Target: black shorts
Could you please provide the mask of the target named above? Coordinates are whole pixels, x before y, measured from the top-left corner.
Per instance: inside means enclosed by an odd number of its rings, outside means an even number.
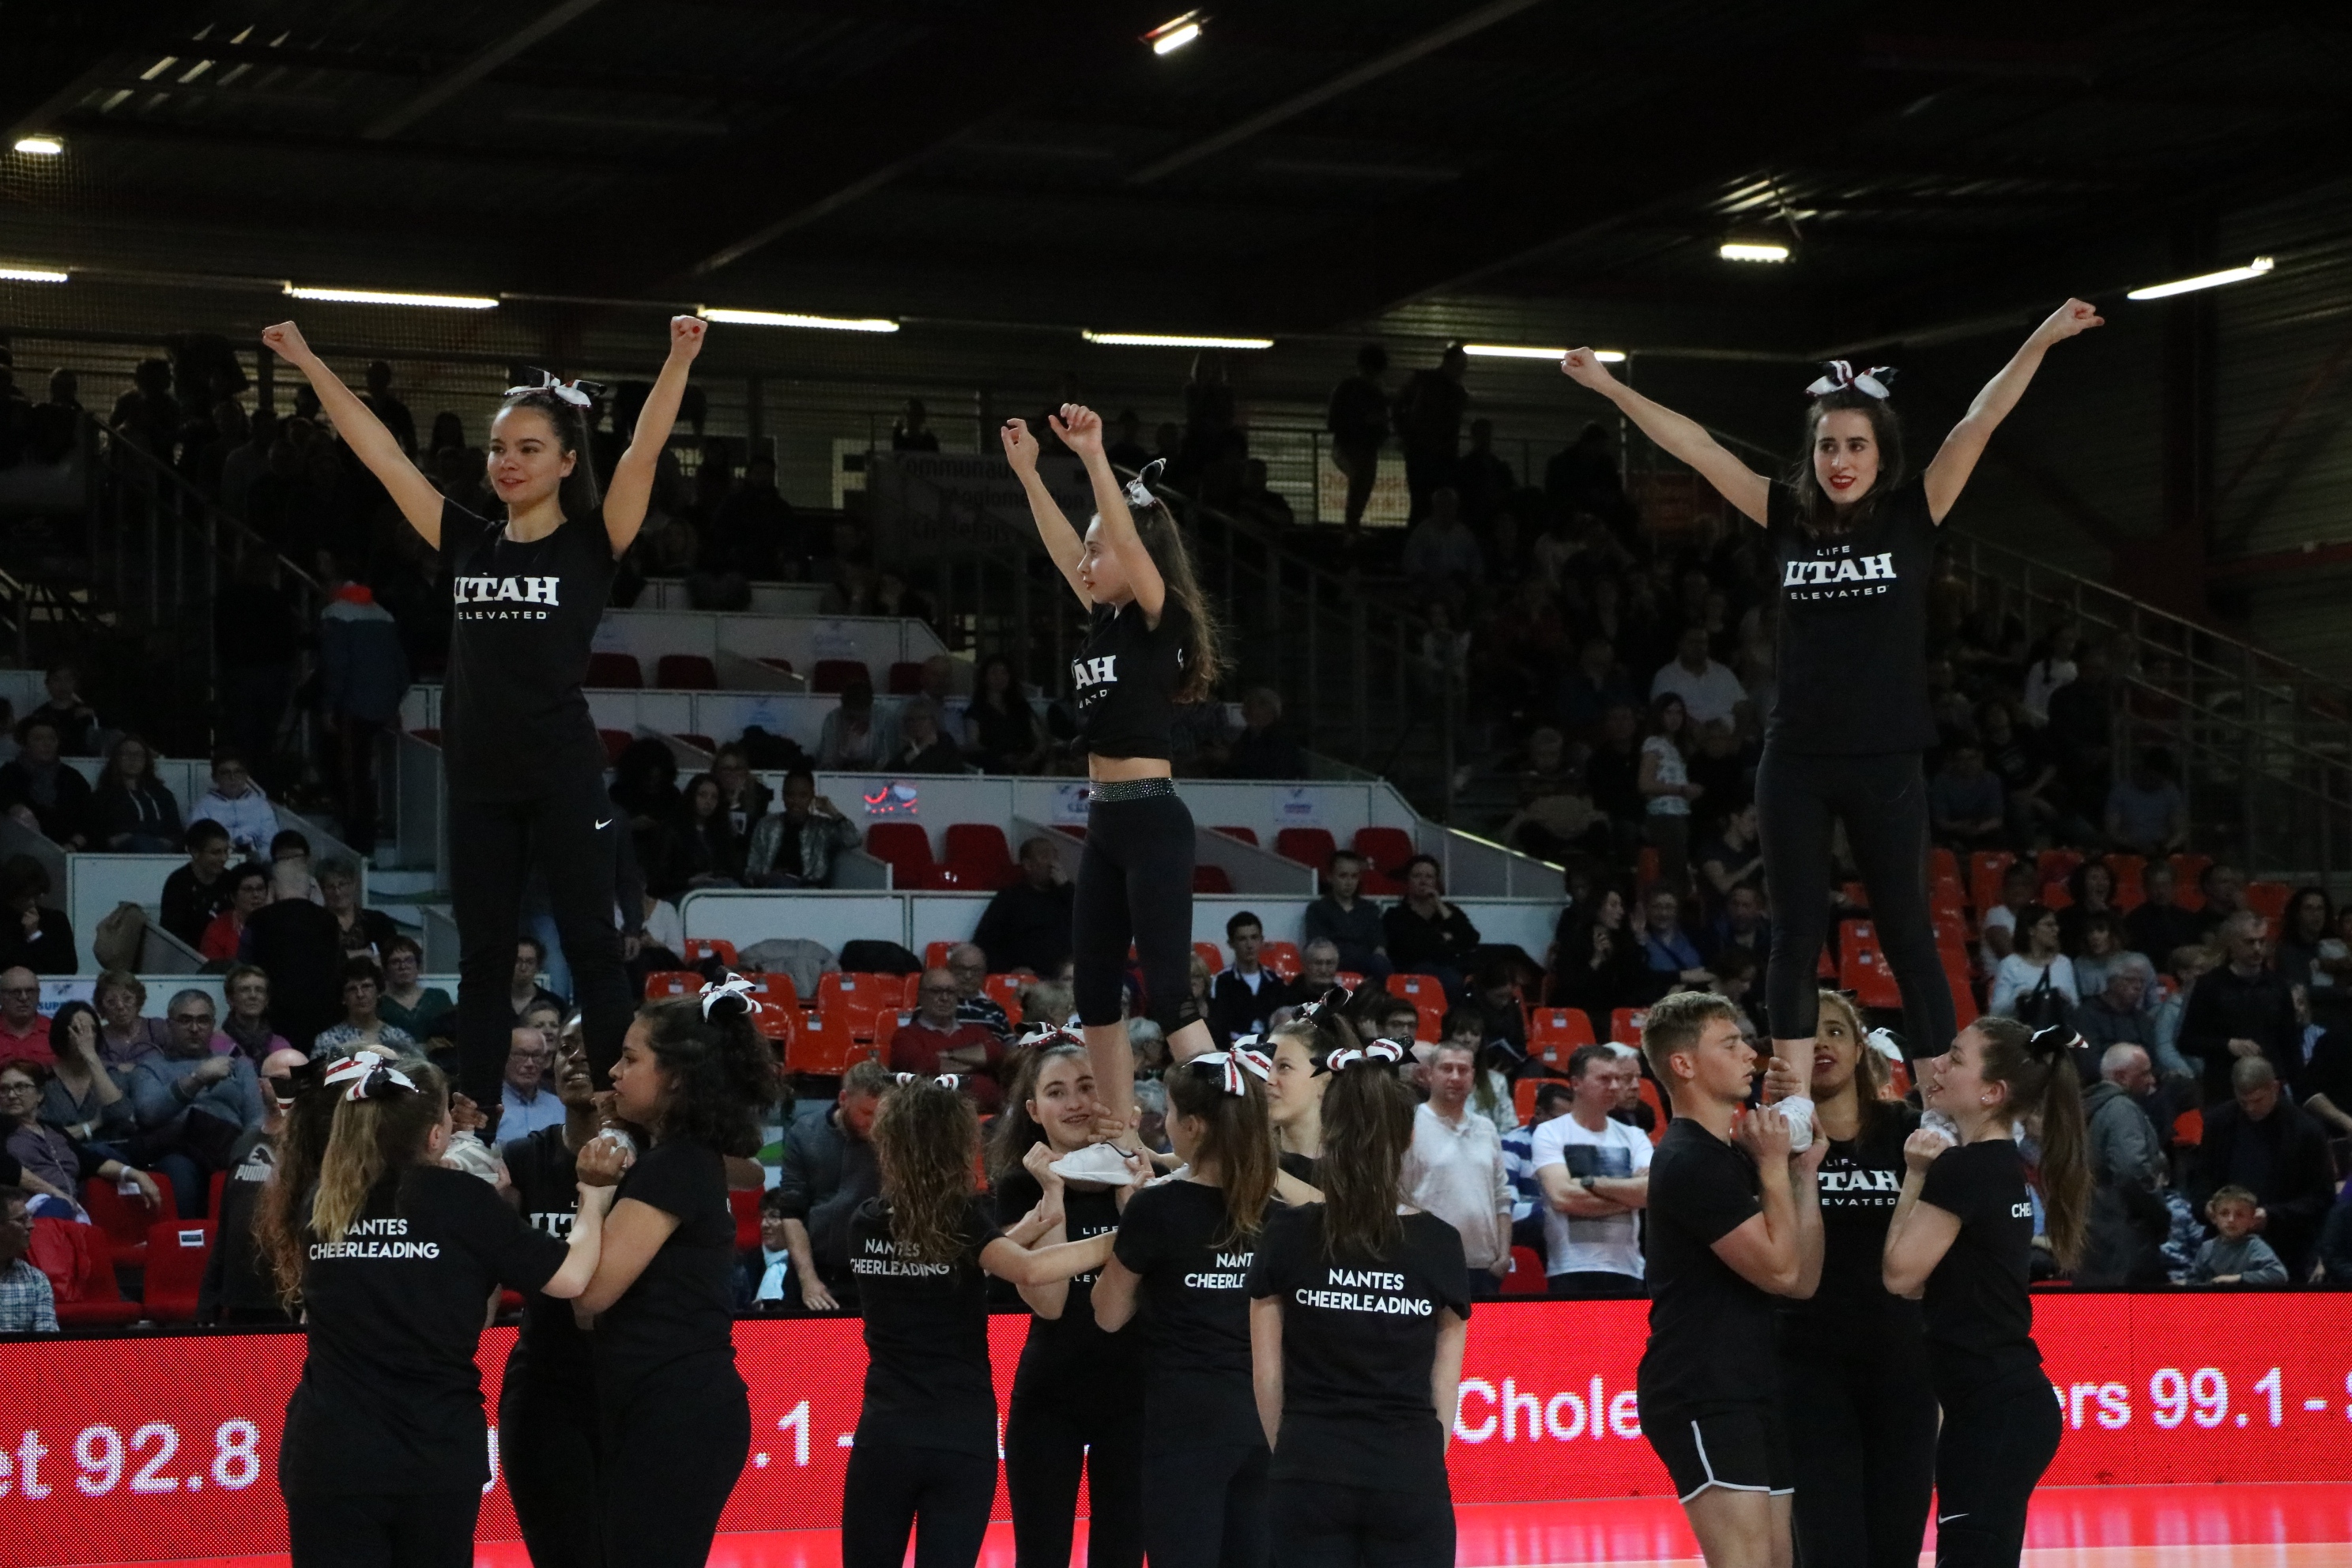
[[[1685,1502],[1711,1487],[1782,1496],[1794,1493],[1793,1468],[1776,1405],[1763,1403],[1673,1407],[1641,1413],[1643,1434],[1666,1468],[1680,1502]]]

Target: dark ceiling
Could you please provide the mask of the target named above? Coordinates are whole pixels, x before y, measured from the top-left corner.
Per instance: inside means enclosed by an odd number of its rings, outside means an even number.
[[[1431,295],[1596,300],[1740,318],[1755,348],[1810,347],[1932,329],[2200,259],[2215,215],[2337,175],[2352,153],[2352,12],[2210,4],[1969,5],[1532,0],[1234,0],[1192,47],[1160,58],[1139,37],[1182,2],[992,0],[244,0],[241,5],[0,0],[0,124],[63,136],[63,158],[0,154],[0,254],[129,275],[199,275],[961,320],[1274,333],[1337,331]],[[1734,233],[1793,243],[1791,265],[1738,267],[1714,253]]]

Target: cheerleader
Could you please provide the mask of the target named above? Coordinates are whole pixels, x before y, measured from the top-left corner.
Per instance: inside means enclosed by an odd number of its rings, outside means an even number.
[[[1266,1091],[1275,1065],[1245,1042],[1172,1068],[1166,1074],[1168,1136],[1183,1166],[1176,1175],[1135,1193],[1122,1217],[1115,1254],[1092,1291],[1096,1321],[1117,1338],[1140,1310],[1149,1346],[1143,1421],[1143,1535],[1153,1568],[1264,1568],[1269,1559],[1266,1507],[1269,1448],[1254,1407],[1246,1280],[1273,1204],[1276,1176]]]
[[[1105,454],[1101,419],[1093,410],[1073,404],[1048,418],[1055,433],[1085,466],[1097,512],[1082,533],[1068,522],[1037,472],[1038,445],[1024,420],[1009,420],[1001,433],[1005,455],[1026,492],[1045,548],[1091,617],[1088,637],[1072,668],[1077,724],[1088,752],[1089,821],[1073,904],[1075,1000],[1094,1068],[1104,1135],[1131,1145],[1134,1064],[1123,1021],[1123,982],[1130,943],[1143,970],[1148,1010],[1178,1062],[1208,1052],[1214,1043],[1189,984],[1195,826],[1172,782],[1171,742],[1175,705],[1206,700],[1221,674],[1217,634],[1173,514],[1148,488],[1157,465],[1122,489]],[[1116,1149],[1081,1152],[1064,1163],[1064,1175],[1111,1183],[1129,1166]]]
[[[2072,1269],[2081,1256],[2090,1194],[2080,1082],[2071,1057],[2080,1039],[2064,1026],[2032,1031],[2013,1019],[1983,1017],[1958,1036],[1946,1055],[1923,1062],[1926,1109],[1950,1119],[1958,1142],[1927,1128],[1913,1132],[1905,1143],[1906,1172],[1885,1241],[1882,1279],[1889,1293],[1922,1300],[1927,1364],[1944,1416],[1935,1452],[1938,1568],[2014,1568],[2021,1560],[2031,1494],[2057,1451],[2063,1426],[2032,1336],[2029,1276],[2035,1226],[2026,1161],[2014,1138],[2021,1118],[2040,1138],[2039,1182],[2051,1249],[2062,1268]]]
[[[975,1112],[951,1076],[930,1080],[902,1073],[882,1102],[872,1131],[882,1194],[860,1205],[848,1225],[850,1268],[857,1279],[869,1367],[841,1506],[843,1568],[900,1568],[914,1533],[914,1568],[971,1568],[982,1548],[996,1487],[997,1415],[987,1343],[986,1274],[1034,1289],[1099,1270],[1110,1255],[1114,1233],[1039,1247],[1066,1218],[1045,1204],[1003,1229],[971,1181],[980,1136]],[[1028,1153],[1030,1174],[1042,1182],[1051,1146],[1040,1142]],[[1137,1172],[1128,1171],[1117,1191],[1123,1200]],[[1118,1391],[1097,1391],[1116,1404]]]
[[[1937,529],[1953,508],[1995,429],[2018,403],[2051,346],[2103,323],[2094,306],[2072,299],[2048,318],[1983,388],[1921,473],[1908,473],[1885,367],[1856,374],[1842,360],[1808,387],[1804,458],[1786,483],[1753,472],[1697,424],[1617,382],[1589,348],[1569,353],[1563,373],[1612,402],[1651,439],[1705,477],[1736,510],[1767,530],[1781,591],[1775,698],[1755,791],[1773,926],[1767,993],[1776,1057],[1795,1062],[1811,1055],[1815,1021],[1815,965],[1827,932],[1833,826],[1842,821],[1868,895],[1874,922],[1902,994],[1908,1039],[1949,1041],[1956,1026],[1949,988],[1935,944],[1925,885],[1928,816],[1921,753],[1937,739],[1927,700],[1926,640]]]
[[[1267,1504],[1275,1557],[1286,1568],[1342,1568],[1372,1562],[1402,1568],[1451,1568],[1456,1535],[1444,1454],[1454,1419],[1470,1301],[1462,1238],[1449,1223],[1402,1204],[1402,1169],[1412,1146],[1416,1099],[1394,1072],[1407,1049],[1386,1040],[1331,1053],[1322,1113],[1328,1138],[1319,1168],[1323,1202],[1279,1211],[1269,1218],[1248,1275],[1255,1392],[1263,1431],[1273,1448]]]

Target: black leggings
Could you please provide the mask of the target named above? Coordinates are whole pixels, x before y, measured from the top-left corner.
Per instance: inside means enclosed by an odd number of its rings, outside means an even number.
[[[721,1515],[751,1451],[751,1423],[747,1390],[730,1364],[722,1373],[646,1379],[627,1401],[604,1401],[600,1407],[600,1500],[604,1563],[619,1568],[705,1568]]]
[[[1941,1054],[1956,1033],[1954,1005],[1936,942],[1927,899],[1927,805],[1919,754],[1908,752],[1843,755],[1790,754],[1768,742],[1756,777],[1756,800],[1772,925],[1768,988],[1769,1026],[1775,1039],[1811,1038],[1816,1030],[1818,998],[1817,963],[1829,929],[1833,824],[1841,820],[1869,900],[1871,921],[1902,994],[1906,1049],[1914,1056]]]
[[[1143,1532],[1151,1568],[1266,1568],[1270,1558],[1267,1494],[1270,1451],[1262,1443],[1153,1448],[1147,1457],[1142,1487]]]
[[[1068,1568],[1081,1466],[1085,1467],[1089,1503],[1088,1568],[1138,1568],[1142,1562],[1141,1491],[1143,1468],[1140,1425],[1132,1415],[1028,1395],[1016,1386],[1003,1431],[1003,1458],[1019,1568]]]
[[[1936,1454],[1937,1568],[2016,1568],[2021,1555],[2031,1496],[2058,1450],[2064,1425],[2050,1384],[2038,1371],[1963,1389],[1948,1388]]]
[[[534,865],[544,876],[564,956],[571,968],[594,1082],[602,1089],[631,1021],[633,1005],[614,907],[617,889],[617,835],[628,832],[625,813],[614,807],[600,779],[590,775],[535,799],[509,803],[451,798],[446,807],[454,914],[461,942],[458,1006],[460,1089],[486,1108],[496,1108],[515,1018],[510,996],[526,882]]]
[[[843,1500],[841,1555],[843,1568],[902,1568],[910,1531],[917,1535],[913,1568],[971,1568],[982,1550],[996,1485],[994,1458],[944,1450],[860,1442],[853,1449],[847,1465]]]
[[[293,1568],[470,1568],[474,1559],[474,1531],[482,1493],[477,1487],[457,1491],[404,1494],[306,1494],[286,1499]]]
[[[572,1389],[542,1387],[528,1372],[517,1376],[511,1363],[499,1406],[500,1463],[532,1568],[604,1568],[600,1525],[594,1500],[598,1494],[597,1415],[592,1388]]]
[[[1194,824],[1181,798],[1172,793],[1092,804],[1073,903],[1074,998],[1082,1025],[1095,1028],[1121,1022],[1123,982],[1131,942],[1143,971],[1148,1016],[1169,1037],[1201,1016],[1190,985]]]
[[[1938,1414],[1937,1397],[1916,1352],[1910,1358],[1810,1359],[1783,1352],[1780,1360],[1782,1406],[1795,1477],[1794,1529],[1802,1568],[1916,1568],[1934,1480]]]
[[[1284,1568],[1450,1568],[1455,1559],[1455,1519],[1447,1491],[1412,1489],[1401,1476],[1389,1484],[1360,1486],[1296,1479],[1276,1480],[1270,1486],[1269,1514],[1276,1557]]]

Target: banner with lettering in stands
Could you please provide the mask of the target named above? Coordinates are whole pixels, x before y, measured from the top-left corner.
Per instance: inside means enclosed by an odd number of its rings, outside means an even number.
[[[300,1372],[303,1337],[279,1332],[18,1340],[0,1344],[0,1385],[12,1393],[0,1418],[0,1554],[14,1568],[283,1552],[287,1532],[275,1478],[284,1405]],[[2352,1293],[2199,1294],[2037,1297],[2037,1333],[2066,1429],[2049,1484],[2352,1481]],[[1669,1482],[1643,1437],[1634,1378],[1644,1335],[1643,1304],[1510,1301],[1480,1305],[1472,1323],[1448,1467],[1460,1504],[1669,1494]],[[739,1367],[751,1389],[754,1450],[721,1523],[729,1532],[834,1529],[865,1365],[860,1326],[855,1320],[748,1320],[736,1326]],[[1008,1313],[992,1321],[990,1342],[1001,1409],[1008,1398],[1027,1319]],[[492,1427],[480,1539],[517,1538]],[[488,1406],[494,1414],[511,1330],[486,1332],[480,1356]]]

